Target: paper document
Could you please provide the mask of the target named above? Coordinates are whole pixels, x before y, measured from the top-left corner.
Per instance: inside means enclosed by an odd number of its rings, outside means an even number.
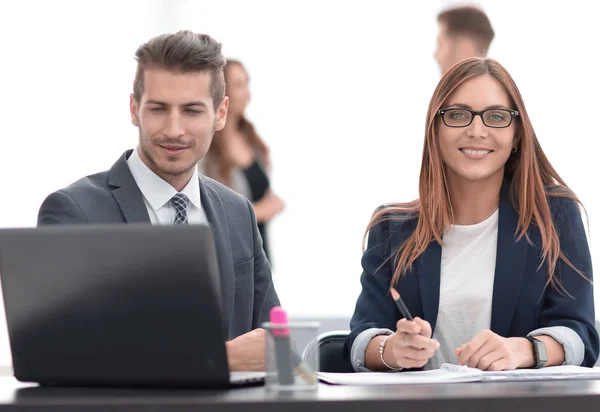
[[[441,368],[436,370],[422,371],[392,372],[371,372],[349,373],[336,373],[318,372],[320,380],[331,384],[348,385],[377,385],[410,384],[437,383],[470,382],[481,381],[481,371],[476,369],[467,368],[461,371],[447,370]]]
[[[384,385],[407,384],[449,383],[470,382],[505,381],[565,380],[580,379],[600,379],[600,368],[589,368],[577,366],[559,366],[536,369],[521,369],[510,371],[501,371],[497,372],[487,371],[451,364],[443,364],[440,369],[427,371],[389,372],[333,373],[319,372],[319,379],[326,383],[342,385]]]
[[[450,364],[443,364],[440,369],[456,373],[466,373],[470,374],[474,371],[479,371],[482,381],[486,381],[505,380],[509,381],[514,380],[558,380],[581,379],[595,379],[600,378],[600,368],[589,368],[578,366],[572,366],[568,365],[562,366],[547,367],[538,369],[520,369],[509,371],[482,371],[472,368]]]

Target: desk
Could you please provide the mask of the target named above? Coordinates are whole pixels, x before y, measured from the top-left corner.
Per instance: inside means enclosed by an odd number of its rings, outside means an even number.
[[[535,411],[552,412],[596,412],[600,410],[600,381],[507,382],[371,387],[346,387],[321,384],[318,391],[310,393],[278,394],[266,392],[263,387],[240,388],[227,391],[201,390],[151,390],[92,388],[42,388],[21,384],[12,378],[4,377],[0,379],[0,411],[9,409],[20,411],[70,411],[74,410],[93,411],[104,410],[119,411],[185,411],[252,412],[256,411],[279,412],[380,412],[384,411],[403,412],[423,412],[434,411],[457,412]]]

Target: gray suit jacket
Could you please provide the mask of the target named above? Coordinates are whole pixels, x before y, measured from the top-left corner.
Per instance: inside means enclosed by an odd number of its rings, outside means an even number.
[[[253,209],[247,199],[210,178],[200,175],[200,189],[202,205],[212,229],[216,246],[221,278],[224,322],[230,340],[260,326],[261,322],[268,321],[270,308],[279,304],[272,280],[270,266],[265,256]],[[51,194],[44,201],[38,214],[38,225],[87,223],[91,224],[151,222],[141,193],[131,173],[126,161],[133,150],[129,150],[123,154],[110,170],[82,178],[68,187]]]

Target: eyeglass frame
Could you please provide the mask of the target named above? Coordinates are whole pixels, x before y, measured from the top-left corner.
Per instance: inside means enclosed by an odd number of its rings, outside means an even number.
[[[516,110],[499,108],[495,108],[488,109],[481,111],[475,111],[462,107],[448,107],[450,108],[440,109],[436,112],[442,119],[445,126],[453,128],[461,128],[470,126],[476,116],[479,116],[486,127],[499,129],[504,128],[510,127],[513,121],[520,113]],[[469,123],[463,126],[452,126],[447,124],[444,117],[444,113],[450,110],[463,110],[471,113],[472,117]],[[494,111],[492,110],[508,112],[511,117],[510,122],[505,126],[489,126],[484,119],[483,114],[488,111]]]

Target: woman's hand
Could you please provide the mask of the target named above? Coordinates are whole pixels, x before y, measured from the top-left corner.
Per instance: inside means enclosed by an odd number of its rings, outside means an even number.
[[[466,365],[470,367],[491,371],[512,370],[519,368],[533,367],[535,362],[531,343],[525,338],[518,338],[514,337],[508,338],[501,337],[490,330],[483,330],[476,335],[471,341],[462,345],[454,351],[457,357],[460,365]]]
[[[261,223],[270,221],[273,217],[282,212],[285,206],[283,200],[276,195],[270,190],[258,201],[253,204],[257,222]]]
[[[423,367],[439,347],[439,343],[435,340],[431,338],[432,332],[430,324],[428,322],[417,317],[412,322],[406,319],[402,319],[397,322],[397,331],[387,340],[383,355],[383,358],[388,365],[397,368],[418,368]]]

